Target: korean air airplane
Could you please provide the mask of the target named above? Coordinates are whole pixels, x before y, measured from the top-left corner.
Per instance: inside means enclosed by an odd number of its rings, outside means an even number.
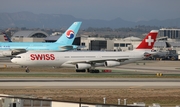
[[[86,71],[94,73],[98,73],[99,71],[100,70],[96,70],[95,67],[108,67],[119,66],[124,64],[131,63],[136,61],[141,60],[150,54],[152,54],[152,49],[156,40],[157,34],[158,34],[158,30],[152,30],[142,41],[137,48],[131,51],[125,52],[104,52],[100,51],[96,52],[71,51],[63,52],[29,52],[20,54],[12,58],[12,60],[11,60],[13,63],[25,66],[42,66],[67,67],[74,67],[76,70],[76,72],[84,72]],[[26,72],[30,72],[29,71],[28,67],[26,68]]]
[[[77,48],[77,46],[72,45],[73,42],[78,32],[82,22],[74,22],[66,31],[56,42],[52,43],[33,42],[0,42],[0,57],[3,57],[15,55],[22,53],[24,53],[28,51],[59,51],[57,52],[61,51],[64,51],[71,50],[75,48]]]

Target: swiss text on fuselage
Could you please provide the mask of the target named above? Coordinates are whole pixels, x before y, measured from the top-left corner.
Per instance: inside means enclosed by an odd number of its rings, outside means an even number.
[[[55,60],[55,58],[54,54],[30,54],[30,59],[33,60]]]

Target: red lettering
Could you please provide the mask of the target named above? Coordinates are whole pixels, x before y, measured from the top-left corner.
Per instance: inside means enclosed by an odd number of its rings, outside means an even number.
[[[46,60],[46,55],[44,54],[42,54],[43,58],[43,60]]]
[[[30,54],[30,59],[33,60],[55,60],[55,58],[54,54]]]
[[[49,54],[46,54],[46,60],[50,60],[50,58]]]
[[[43,54],[36,54],[38,55],[34,55],[36,56],[36,60],[42,60]]]
[[[31,60],[35,60],[35,58],[34,54],[30,54],[30,56]]]
[[[51,60],[55,60],[54,54],[50,54]]]

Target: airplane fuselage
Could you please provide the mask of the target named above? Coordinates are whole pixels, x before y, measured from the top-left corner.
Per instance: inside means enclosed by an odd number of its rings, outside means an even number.
[[[0,43],[0,50],[10,50],[19,49],[34,50],[38,51],[41,50],[48,50],[59,51],[64,50],[60,47],[66,46],[65,44],[55,43],[45,43],[41,42],[43,43],[29,42],[24,43],[22,42],[8,42],[6,43]]]
[[[137,61],[138,60],[140,60],[144,58],[144,52],[137,52],[137,54],[135,54],[136,52],[99,52],[92,52],[86,51],[88,52],[71,51],[73,52],[41,52],[35,53],[37,52],[31,53],[33,52],[29,53],[28,52],[25,54],[20,54],[20,58],[17,58],[12,59],[12,62],[16,63],[16,60],[18,60],[18,64],[26,66],[48,66],[65,67],[71,67],[75,65],[74,62],[77,63],[90,63],[87,61],[90,61],[97,62],[95,63],[103,66],[105,61],[110,60],[108,61],[113,61],[117,59],[125,59],[121,62],[121,64],[119,65],[124,64]],[[18,57],[18,55],[16,56]]]

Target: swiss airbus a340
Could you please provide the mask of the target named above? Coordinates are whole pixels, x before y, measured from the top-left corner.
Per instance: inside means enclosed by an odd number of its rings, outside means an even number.
[[[104,52],[100,51],[98,52],[89,51],[85,52],[81,51],[76,51],[68,52],[70,51],[64,52],[29,52],[20,54],[15,57],[11,60],[13,63],[25,66],[41,66],[68,67],[75,67],[77,73],[78,72],[85,72],[86,70],[89,72],[94,72],[98,73],[99,71],[100,70],[96,70],[95,67],[103,67],[101,66],[110,67],[117,66],[141,60],[148,54],[146,53],[151,53],[151,51],[153,47],[156,40],[157,34],[158,34],[158,30],[152,30],[142,41],[137,48],[131,51],[125,52]],[[26,72],[29,72],[29,70],[27,67]]]
[[[56,42],[52,43],[33,42],[0,42],[0,57],[3,57],[15,55],[22,53],[24,53],[28,51],[64,51],[71,50],[75,48],[77,48],[77,46],[73,46],[72,44],[76,36],[77,32],[78,32],[82,22],[74,22],[66,31]]]

